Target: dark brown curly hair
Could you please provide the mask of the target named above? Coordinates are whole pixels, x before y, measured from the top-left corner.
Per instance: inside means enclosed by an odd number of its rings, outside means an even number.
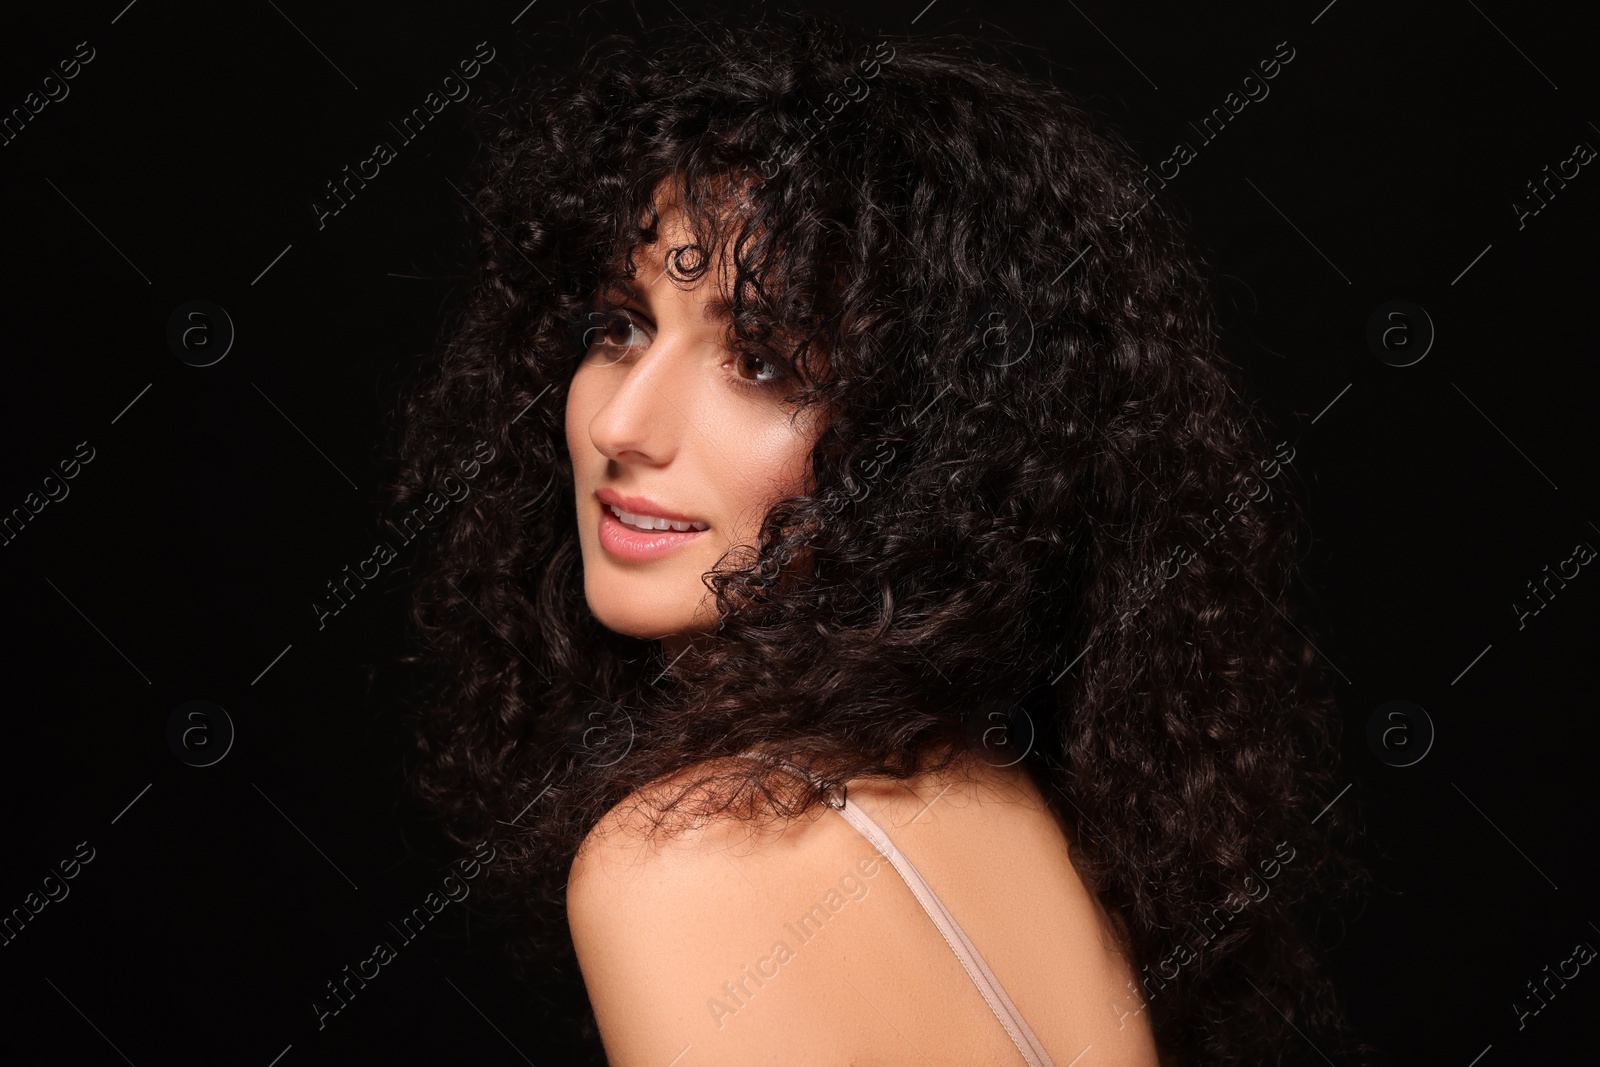
[[[571,963],[563,889],[576,847],[605,812],[643,786],[687,769],[693,780],[660,807],[661,817],[698,797],[740,817],[791,816],[821,801],[822,789],[796,796],[769,763],[695,774],[709,759],[762,745],[837,781],[905,777],[986,748],[997,707],[1027,753],[1023,764],[1072,825],[1074,862],[1123,918],[1157,1040],[1188,1064],[1260,1064],[1361,1052],[1320,956],[1316,924],[1371,879],[1352,855],[1351,802],[1338,797],[1339,720],[1316,653],[1288,599],[1302,519],[1295,501],[1269,484],[1295,457],[1287,443],[1270,452],[1260,419],[1232,385],[1210,299],[1214,282],[1170,206],[1145,188],[1136,154],[1073,98],[959,38],[876,39],[812,15],[606,36],[563,71],[529,70],[481,110],[482,150],[466,217],[478,236],[477,264],[436,354],[401,407],[390,507],[421,509],[478,440],[495,454],[443,518],[420,563],[411,611],[420,659],[437,671],[419,702],[412,781],[456,842],[494,841],[499,858],[485,876],[514,956]],[[828,413],[812,454],[810,491],[774,503],[755,544],[706,575],[721,624],[672,664],[654,643],[604,630],[586,606],[562,407],[597,295],[631,272],[630,252],[657,238],[657,187],[676,181],[698,245],[732,249],[730,348],[781,361],[805,382],[792,401]]]

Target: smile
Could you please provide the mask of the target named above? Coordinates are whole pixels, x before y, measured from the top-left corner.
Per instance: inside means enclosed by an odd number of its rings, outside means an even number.
[[[703,531],[709,528],[707,523],[695,521],[676,521],[654,516],[626,512],[613,505],[606,505],[607,509],[623,524],[644,531],[661,531],[670,530],[678,532]]]
[[[614,506],[606,505],[600,512],[598,538],[602,550],[614,559],[626,562],[647,562],[676,552],[706,534],[709,528],[706,523],[676,521],[618,511]],[[651,528],[634,524],[652,522]],[[666,524],[661,528],[654,528],[656,523]]]

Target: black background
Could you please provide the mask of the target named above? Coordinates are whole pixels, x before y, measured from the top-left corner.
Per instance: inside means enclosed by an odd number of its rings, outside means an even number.
[[[486,40],[498,55],[471,88],[477,99],[520,63],[561,62],[572,48],[554,26],[650,28],[681,16],[671,1],[579,11],[558,1],[323,8],[296,0],[220,5],[117,0],[4,18],[0,105],[8,114],[86,40],[96,57],[3,148],[6,366],[0,509],[9,514],[86,440],[95,458],[0,551],[7,614],[1,911],[10,912],[85,840],[95,859],[0,952],[5,1063],[569,1063],[586,1053],[550,1014],[575,988],[552,973],[548,989],[519,987],[455,904],[320,1031],[310,1001],[442,880],[442,855],[404,814],[396,774],[405,572],[392,566],[321,630],[310,606],[330,580],[371,553],[394,394],[432,342],[471,245],[457,186],[473,154],[465,105],[454,104],[403,147],[387,129]],[[1596,230],[1600,161],[1586,166],[1520,227],[1512,205],[1581,141],[1600,149],[1594,29],[1571,5],[1454,4],[1041,4],[826,4],[891,37],[952,30],[1015,42],[1017,62],[1089,98],[1155,167],[1181,138],[1199,150],[1168,188],[1221,277],[1227,348],[1295,456],[1293,475],[1311,513],[1307,600],[1347,718],[1350,789],[1335,802],[1359,809],[1385,884],[1333,952],[1360,1030],[1400,1063],[1532,1064],[1588,1051],[1600,980],[1588,966],[1519,1029],[1513,1001],[1535,1006],[1524,985],[1600,936],[1594,859],[1597,566],[1590,564],[1517,625],[1527,584],[1600,537],[1596,487]],[[238,732],[226,759],[202,769],[178,761],[165,735],[174,708],[196,698],[222,705]],[[194,298],[224,306],[238,333],[226,358],[201,369],[178,360],[165,339],[173,309]],[[1420,763],[1390,767],[1365,743],[1369,717],[1391,699],[1423,706],[1438,734]],[[1420,363],[1392,367],[1365,341],[1369,316],[1396,298],[1424,307],[1438,335]],[[1295,57],[1211,144],[1189,128],[1286,40]],[[382,139],[399,155],[320,231],[310,203]],[[715,19],[708,7],[681,0],[690,20]]]

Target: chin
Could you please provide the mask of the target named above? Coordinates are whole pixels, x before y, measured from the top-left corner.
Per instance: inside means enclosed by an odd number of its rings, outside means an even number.
[[[590,611],[603,626],[615,633],[644,640],[653,640],[699,628],[704,622],[700,612],[685,609],[697,591],[703,596],[707,595],[702,584],[696,583],[695,590],[680,590],[667,587],[674,584],[646,578],[624,577],[585,583],[586,598]]]

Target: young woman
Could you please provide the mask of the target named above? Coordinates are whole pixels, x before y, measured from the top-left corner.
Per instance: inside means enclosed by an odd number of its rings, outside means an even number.
[[[812,18],[735,29],[681,26],[600,42],[567,71],[528,78],[496,110],[472,214],[481,235],[480,268],[430,382],[409,401],[396,502],[446,512],[413,613],[441,675],[422,717],[416,783],[461,843],[493,838],[498,859],[483,875],[523,957],[576,960],[610,1064],[1262,1064],[1359,1052],[1319,958],[1313,926],[1365,872],[1348,855],[1336,719],[1313,647],[1289,614],[1296,517],[1283,492],[1294,449],[1270,446],[1228,380],[1201,265],[1131,151],[1063,93],[949,40],[875,40]],[[437,496],[476,440],[494,445],[458,502]]]

